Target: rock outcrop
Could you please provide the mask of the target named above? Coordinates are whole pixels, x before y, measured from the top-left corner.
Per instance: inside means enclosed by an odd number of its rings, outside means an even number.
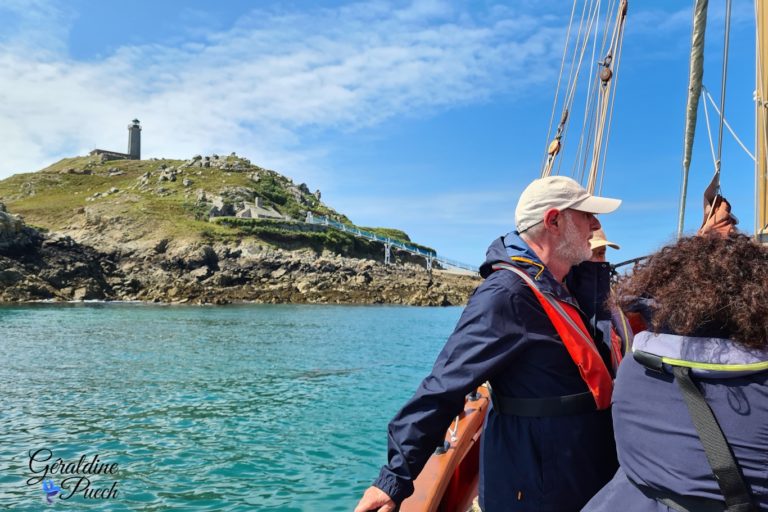
[[[255,302],[276,303],[378,303],[435,305],[463,304],[480,279],[474,276],[425,271],[425,254],[435,254],[431,248],[418,245],[419,255],[391,248],[395,265],[383,265],[385,240],[398,240],[412,245],[407,234],[391,228],[365,228],[369,237],[356,236],[344,227],[355,227],[350,219],[321,201],[321,192],[310,193],[310,187],[233,154],[226,156],[196,156],[187,160],[112,160],[106,163],[95,157],[66,158],[36,173],[14,175],[0,182],[0,199],[13,212],[23,212],[29,224],[0,205],[0,302],[44,300],[128,300],[201,303]],[[326,219],[322,224],[305,221],[313,216]]]
[[[4,205],[0,202],[0,255],[12,256],[26,253],[33,250],[40,245],[42,238],[39,232],[26,226],[20,217],[8,213]]]
[[[108,252],[101,252],[64,235],[41,233],[25,225],[19,218],[0,211],[0,298],[1,302],[104,300],[130,300],[179,303],[220,304],[239,302],[271,303],[398,304],[440,306],[464,304],[480,278],[438,271],[428,273],[416,264],[384,265],[374,260],[346,258],[330,253],[318,255],[311,251],[291,252],[249,242],[186,245],[164,239],[150,248],[139,249],[110,245]]]

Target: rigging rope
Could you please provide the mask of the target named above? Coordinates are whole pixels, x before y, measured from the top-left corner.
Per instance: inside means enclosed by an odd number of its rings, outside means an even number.
[[[561,146],[561,141],[568,117],[567,93],[565,93],[564,103],[556,134],[553,140],[549,143],[549,135],[546,140],[548,144],[541,176],[544,177],[551,174],[552,166],[555,157],[559,151]],[[578,31],[575,40],[573,54],[569,68],[569,76],[566,85],[566,90],[570,89],[570,83],[573,78],[574,64],[577,52],[576,46],[581,38],[584,22],[587,4],[584,3],[581,14]],[[556,110],[559,91],[559,85],[561,82],[563,71],[562,66],[558,80],[558,88],[553,105],[553,111]],[[568,51],[569,38],[564,48],[563,63],[565,61]],[[568,34],[570,34],[573,23],[573,14],[569,22]],[[577,4],[577,0],[574,0],[572,14],[575,10]],[[548,129],[551,134],[552,125]],[[551,122],[555,119],[553,115]]]
[[[718,134],[718,145],[717,158],[715,166],[715,173],[707,191],[711,190],[714,194],[705,222],[708,222],[715,214],[716,210],[715,205],[716,198],[721,195],[720,179],[722,156],[723,130],[724,124],[726,83],[727,75],[728,56],[730,25],[731,9],[731,0],[726,0],[725,23],[724,35],[723,58],[721,86],[720,115]],[[705,201],[707,201],[707,192],[705,192]]]
[[[550,176],[554,159],[561,146],[561,140],[565,139],[567,131],[567,121],[570,109],[574,99],[584,55],[596,16],[596,14],[599,10],[600,0],[592,1],[593,6],[587,17],[586,27],[584,20],[587,5],[585,2],[582,14],[577,41],[582,41],[580,50],[575,46],[571,64],[569,78],[567,86],[568,91],[564,100],[563,113],[555,138],[549,146],[547,159],[541,177]],[[573,67],[578,53],[578,63]]]
[[[611,53],[610,49],[606,52],[605,46],[608,39],[608,32],[610,15],[616,8],[616,0],[612,0],[607,11],[609,13],[606,19],[605,27],[603,31],[603,40],[600,46],[600,55],[607,55]],[[594,155],[597,150],[602,151],[602,147],[599,143],[600,139],[597,134],[597,128],[589,132],[594,141],[592,155],[593,153],[593,163],[592,168],[594,168]],[[591,184],[587,184],[587,191],[591,187],[590,193],[594,193],[593,172],[591,168],[588,180]],[[610,48],[613,48],[613,37],[616,33],[616,24],[614,24],[611,39]],[[584,166],[581,173],[583,181],[583,176],[587,171],[587,163],[585,154]],[[597,93],[595,97],[597,103],[600,103],[600,92],[603,90],[596,88]],[[602,120],[602,112],[601,115],[596,115],[596,119]],[[595,83],[598,84],[599,74],[595,78]],[[602,62],[598,62],[598,65],[602,65]],[[595,122],[599,124],[600,120]]]
[[[608,130],[606,136],[606,140],[608,140],[610,136],[612,125],[613,114],[619,79],[619,71],[621,63],[624,35],[624,31],[622,27],[622,32],[619,43],[619,50],[616,59],[614,81],[614,90],[609,117],[609,121]],[[608,147],[606,147],[603,156],[603,173],[601,176],[601,184],[600,189],[602,193],[602,184],[605,173],[605,167],[607,160]]]
[[[579,54],[579,58],[575,73],[571,82],[570,83],[570,90],[566,102],[569,111],[574,99],[583,62],[583,58],[589,41],[589,36],[592,32],[593,28],[599,17],[600,0],[593,1],[594,6],[586,27],[583,38],[583,42]]]
[[[623,46],[624,32],[623,21],[618,43],[618,47],[615,60],[613,80],[613,92],[608,120],[608,127],[605,136],[605,141],[609,140],[612,124],[612,119],[615,101],[617,95],[616,91],[617,89],[620,65]],[[600,182],[599,193],[602,194],[603,182],[605,175],[605,167],[607,159],[607,154],[609,147],[606,145],[605,149],[602,156],[602,164],[600,174]],[[622,16],[626,17],[626,2],[624,2]]]
[[[715,153],[715,146],[712,137],[710,122],[706,100],[703,104],[705,117],[708,136],[713,164],[716,168],[717,164],[717,157]]]
[[[755,157],[741,140],[725,118],[721,113],[716,104],[713,98],[707,89],[704,86],[702,89],[705,96],[710,102],[717,113],[721,118],[725,126],[738,144],[746,153],[753,161],[755,161]],[[710,144],[712,145],[713,153],[714,158],[714,146],[711,140],[711,135],[710,138]],[[704,104],[706,110],[706,100]]]
[[[604,124],[602,112],[598,112],[598,107],[593,108],[593,103],[600,105],[600,96],[604,89],[599,88],[600,78],[600,72],[594,78],[595,89],[593,96],[592,83],[590,80],[587,95],[588,100],[585,109],[585,120],[582,130],[574,166],[577,167],[580,159],[577,155],[583,155],[579,181],[583,183],[587,172],[590,153],[594,161],[594,155],[599,153],[603,144],[599,144],[602,138],[596,136],[600,126]],[[614,56],[614,41],[613,37],[616,33],[619,17],[615,21],[610,14],[616,11],[616,0],[612,0],[608,7],[603,32],[599,55]],[[626,6],[626,0],[621,0],[620,15]],[[609,48],[606,52],[606,44],[609,40],[608,33],[612,34]],[[594,185],[588,185],[587,189],[594,188]],[[601,62],[596,63],[602,66],[606,59]],[[594,48],[592,61],[595,62],[594,53]],[[575,168],[572,175],[576,174]],[[595,46],[597,41],[595,36]]]
[[[574,165],[571,171],[571,176],[581,183],[584,179],[584,171],[586,167],[586,161],[588,150],[585,146],[585,142],[591,140],[584,135],[591,132],[593,124],[592,93],[592,80],[588,80],[587,85],[587,92],[585,96],[585,102],[584,119],[579,140],[579,144],[576,153],[576,158],[574,161]],[[577,179],[576,175],[578,167],[579,155],[581,155],[582,147],[584,147],[584,165],[580,167],[581,171]],[[590,62],[594,62],[596,53],[597,41],[597,37],[594,37]],[[599,24],[599,9],[597,13],[598,17],[596,24]],[[589,121],[589,130],[587,127]],[[562,159],[559,164],[562,165]]]
[[[551,132],[553,127],[554,118],[561,86],[562,77],[570,40],[570,35],[572,26],[577,3],[575,0],[573,4],[565,40],[563,55],[561,61],[561,63],[552,109],[547,135],[545,141],[545,147],[549,144]],[[547,156],[545,151],[544,161],[542,167],[545,165]]]
[[[587,84],[581,133],[571,172],[573,177],[586,184],[588,190],[593,193],[599,176],[601,190],[603,184],[608,140],[610,134],[615,103],[616,75],[619,66],[624,34],[624,25],[627,9],[627,0],[609,0],[604,23],[601,19],[602,0],[583,0],[579,27],[572,46],[569,37],[574,31],[576,5],[578,0],[574,0],[568,27],[568,40],[564,51],[547,135],[548,147],[541,175],[560,174],[563,164],[562,157],[555,167],[555,162],[566,142],[572,110],[584,61],[595,62],[597,54],[603,58],[597,62],[599,71],[592,82],[591,76]],[[562,101],[562,115],[553,140],[549,138],[553,131],[554,115],[558,108],[558,101]],[[568,78],[562,96],[564,68],[568,52],[571,56]],[[588,46],[592,47],[592,56],[585,59]],[[601,40],[598,46],[598,36]]]
[[[717,192],[720,193],[719,177],[721,168],[723,135],[723,130],[725,115],[725,100],[728,58],[729,41],[731,14],[731,8],[732,0],[726,0],[724,39],[721,89],[720,108],[720,119],[718,133],[718,147],[716,167],[715,172],[718,181],[717,186]],[[710,215],[714,214],[714,208],[710,211]]]
[[[593,153],[587,188],[593,194],[597,178],[598,167],[601,157],[601,151],[603,144],[609,104],[613,87],[612,77],[614,73],[613,69],[614,53],[617,50],[620,33],[623,26],[623,14],[625,11],[626,3],[622,2],[614,25],[609,48],[605,58],[600,64],[602,67],[600,74],[601,85],[598,90],[599,101],[596,131],[594,136]]]

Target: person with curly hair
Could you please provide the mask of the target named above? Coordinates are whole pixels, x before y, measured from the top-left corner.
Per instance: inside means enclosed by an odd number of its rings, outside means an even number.
[[[768,248],[739,233],[687,237],[659,251],[618,282],[615,295],[618,307],[629,308],[640,298],[647,305],[649,330],[634,335],[633,356],[625,358],[618,371],[613,398],[613,418],[620,468],[612,480],[582,510],[600,512],[620,510],[624,512],[679,511],[768,510],[768,482],[766,478],[768,446]]]

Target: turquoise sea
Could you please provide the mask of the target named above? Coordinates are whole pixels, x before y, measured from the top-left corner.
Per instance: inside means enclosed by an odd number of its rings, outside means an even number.
[[[427,308],[376,306],[276,306],[254,305],[209,307],[132,304],[37,305],[0,307],[0,510],[210,510],[349,511],[377,473],[386,455],[386,424],[427,372],[461,313],[461,308]],[[47,505],[43,482],[53,492],[64,485]]]

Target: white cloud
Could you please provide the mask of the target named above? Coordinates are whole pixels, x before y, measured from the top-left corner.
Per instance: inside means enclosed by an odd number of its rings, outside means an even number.
[[[126,123],[136,116],[143,122],[143,156],[188,157],[196,153],[237,151],[257,162],[289,173],[309,164],[319,153],[302,145],[303,130],[355,130],[400,115],[427,115],[433,110],[482,101],[496,93],[522,90],[535,82],[548,82],[548,72],[529,73],[529,67],[555,53],[564,33],[550,18],[535,19],[507,10],[495,10],[493,19],[461,10],[451,3],[435,0],[417,0],[404,5],[378,1],[294,12],[275,8],[250,11],[227,30],[208,33],[204,38],[174,47],[155,44],[122,47],[106,57],[87,61],[74,60],[66,52],[66,34],[73,15],[45,1],[34,2],[25,12],[20,4],[4,5],[19,19],[16,28],[0,44],[0,128],[4,141],[4,157],[0,167],[0,176],[39,168],[58,158],[84,153],[95,147],[124,151]]]
[[[72,13],[59,7],[49,0],[1,0],[0,5],[0,14],[4,22],[4,28],[0,37],[0,47],[5,47],[10,41],[19,53],[28,55],[34,52],[40,56],[50,57],[65,50],[66,36],[74,18]]]

